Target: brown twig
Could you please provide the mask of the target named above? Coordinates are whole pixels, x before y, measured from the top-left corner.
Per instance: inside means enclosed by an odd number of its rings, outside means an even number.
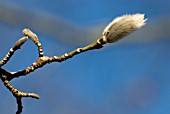
[[[20,114],[21,113],[23,108],[22,104],[22,100],[20,100],[24,97],[30,97],[38,99],[40,98],[39,95],[32,93],[28,93],[22,92],[12,86],[9,82],[10,81],[15,78],[17,78],[21,76],[24,76],[36,70],[37,69],[42,67],[48,63],[48,64],[54,62],[61,62],[73,57],[74,56],[78,54],[89,50],[98,49],[102,48],[103,46],[106,42],[103,41],[103,38],[101,38],[95,42],[94,43],[82,48],[78,48],[72,51],[73,52],[66,53],[60,56],[55,56],[51,57],[45,56],[43,54],[43,50],[42,45],[39,41],[38,37],[33,32],[28,29],[24,29],[23,32],[23,33],[25,36],[17,41],[14,46],[10,49],[9,53],[6,55],[4,59],[0,61],[0,72],[0,77],[5,86],[13,95],[16,99],[18,105],[18,109],[16,113],[16,114]],[[38,48],[39,57],[38,57],[37,61],[35,61],[32,65],[28,67],[23,70],[20,70],[16,72],[10,72],[2,68],[1,67],[2,66],[6,64],[10,59],[16,50],[20,49],[21,46],[25,43],[28,38],[29,38],[35,43]]]
[[[22,111],[23,106],[22,105],[22,100],[21,102],[22,97],[30,97],[38,99],[40,98],[39,95],[32,93],[25,93],[20,91],[12,86],[7,79],[7,75],[6,77],[3,73],[2,75],[3,72],[1,72],[0,76],[1,79],[4,84],[4,85],[13,95],[16,99],[17,100],[18,108],[18,112],[17,110],[16,114],[20,114]],[[2,69],[0,70],[1,71],[2,71]]]
[[[16,101],[18,105],[18,109],[16,113],[17,114],[21,114],[22,112],[23,107],[22,103],[22,99],[21,101],[22,97],[18,97],[17,96]]]
[[[78,48],[68,53],[66,53],[60,56],[54,56],[52,57],[44,56],[42,45],[39,40],[36,34],[35,34],[31,31],[28,29],[24,29],[23,31],[24,37],[18,40],[15,44],[10,50],[3,60],[0,61],[0,77],[5,86],[13,95],[16,99],[18,105],[18,109],[16,113],[16,114],[20,114],[21,113],[23,108],[21,99],[24,97],[30,97],[38,99],[40,98],[39,95],[32,93],[28,93],[22,92],[15,88],[8,82],[12,80],[12,79],[27,75],[28,74],[36,70],[37,69],[42,67],[48,63],[48,64],[54,62],[61,62],[73,57],[74,56],[83,52],[85,52],[91,50],[98,49],[102,48],[104,44],[108,43],[112,43],[117,41],[123,37],[127,35],[133,31],[141,27],[145,24],[146,19],[144,19],[144,15],[142,14],[136,14],[132,15],[125,15],[121,17],[119,17],[112,21],[105,29],[103,33],[103,36],[95,42],[89,45],[82,48]],[[23,70],[20,70],[16,72],[10,72],[2,68],[1,67],[7,63],[10,59],[16,50],[20,49],[21,46],[25,43],[28,38],[31,39],[38,48],[39,57],[38,58],[32,65],[28,67]]]
[[[29,37],[25,36],[24,37],[18,40],[15,44],[10,50],[4,58],[4,59],[0,61],[0,67],[7,63],[12,56],[16,50],[20,49],[21,46],[25,43],[28,38]]]
[[[37,45],[39,53],[39,57],[43,57],[44,52],[43,51],[42,45],[39,41],[39,40],[36,34],[35,34],[31,31],[29,29],[25,29],[24,28],[23,33],[26,37],[28,37]]]

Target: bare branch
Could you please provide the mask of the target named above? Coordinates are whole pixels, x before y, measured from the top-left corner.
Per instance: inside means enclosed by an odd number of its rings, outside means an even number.
[[[1,79],[3,82],[6,88],[11,92],[12,92],[13,96],[18,97],[30,97],[38,99],[40,98],[39,95],[32,93],[25,93],[20,91],[12,86],[7,79],[7,76],[6,76],[2,74],[1,75]]]
[[[117,18],[112,22],[105,28],[103,36],[93,43],[84,47],[80,48],[78,48],[68,53],[66,53],[60,56],[54,56],[52,57],[44,56],[43,51],[42,45],[39,40],[36,34],[35,34],[31,31],[29,29],[25,29],[24,28],[23,33],[25,36],[17,41],[13,47],[14,48],[11,48],[9,52],[5,57],[4,59],[0,61],[0,73],[0,77],[5,86],[13,95],[16,99],[18,105],[18,109],[16,113],[16,114],[20,114],[22,111],[23,106],[22,105],[22,100],[20,100],[24,97],[29,97],[38,99],[40,98],[39,95],[32,93],[28,93],[22,92],[15,88],[8,82],[12,80],[12,79],[27,75],[28,74],[36,70],[37,69],[42,67],[48,63],[48,64],[54,62],[62,62],[67,60],[68,59],[73,57],[74,56],[83,52],[90,51],[88,50],[100,49],[107,43],[112,43],[117,41],[123,37],[127,35],[133,31],[139,28],[145,24],[144,15],[140,14],[135,14],[131,15],[127,15]],[[28,38],[29,38],[35,43],[38,48],[39,57],[38,58],[32,65],[28,67],[23,70],[20,70],[16,72],[10,72],[2,68],[1,67],[2,66],[7,63],[17,49],[21,49],[19,48],[25,43]]]
[[[0,67],[7,63],[12,56],[16,50],[20,49],[21,46],[25,43],[28,38],[29,37],[24,37],[20,39],[15,43],[15,44],[10,50],[4,58],[4,59],[0,61]]]
[[[23,107],[22,103],[22,99],[21,101],[22,97],[19,97],[17,98],[16,99],[18,105],[18,109],[16,113],[17,114],[21,114],[22,112]]]
[[[42,57],[43,55],[43,51],[42,44],[40,43],[38,38],[36,34],[35,34],[31,31],[28,29],[24,29],[23,32],[24,35],[28,37],[37,45],[39,53],[39,57]]]
[[[21,102],[22,97],[30,97],[38,99],[40,98],[39,95],[32,93],[25,93],[20,91],[12,86],[7,79],[7,75],[6,77],[3,73],[2,75],[3,72],[4,71],[1,69],[0,70],[1,71],[2,71],[1,73],[0,71],[0,76],[1,79],[4,84],[4,85],[13,95],[16,99],[18,105],[18,109],[16,113],[17,114],[21,114],[23,106],[22,105],[22,100]]]

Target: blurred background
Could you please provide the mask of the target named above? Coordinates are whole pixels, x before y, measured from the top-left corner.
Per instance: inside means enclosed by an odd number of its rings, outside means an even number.
[[[170,54],[168,50],[170,49],[170,0],[53,0],[49,1],[45,0],[0,0],[0,59],[2,59],[17,40],[22,37],[22,28],[29,28],[37,34],[43,46],[45,54],[49,56],[60,55],[71,51],[76,48],[85,46],[93,42],[100,37],[105,26],[113,19],[118,16],[125,14],[144,13],[148,20],[146,26],[128,36],[124,39],[114,44],[109,44],[99,50],[90,51],[76,56],[62,63],[53,63],[35,71],[26,77],[22,77],[11,81],[14,86],[20,90],[26,92],[35,92],[41,96],[40,100],[28,98],[23,98],[23,106],[24,104],[23,114],[170,114]],[[3,67],[11,71],[17,71],[31,65],[36,60],[38,55],[36,46],[29,40],[22,46],[21,50],[17,51],[10,61]],[[0,106],[1,114],[15,114],[17,106],[15,99],[9,91],[4,87],[2,82],[0,82]]]

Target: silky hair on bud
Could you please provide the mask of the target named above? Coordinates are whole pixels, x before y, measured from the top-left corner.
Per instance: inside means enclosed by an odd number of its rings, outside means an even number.
[[[144,19],[144,14],[140,14],[138,13],[136,14],[127,14],[116,18],[110,23],[108,25],[104,30],[103,33],[103,40],[107,43],[112,43],[117,41],[135,30],[140,28],[145,25],[145,23],[147,19]]]

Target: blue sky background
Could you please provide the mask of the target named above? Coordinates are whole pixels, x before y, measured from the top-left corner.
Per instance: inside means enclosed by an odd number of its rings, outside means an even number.
[[[105,25],[117,16],[124,15],[122,14],[144,13],[148,19],[146,26],[132,34],[126,39],[114,44],[109,44],[100,50],[96,50],[83,53],[61,63],[53,63],[35,71],[26,77],[19,78],[10,82],[17,88],[25,92],[35,92],[41,96],[40,100],[28,98],[23,98],[23,106],[24,104],[23,114],[170,114],[170,63],[169,61],[170,55],[169,51],[170,47],[170,35],[168,34],[170,29],[166,29],[170,22],[170,17],[169,13],[170,9],[170,0],[89,0],[53,0],[49,1],[41,0],[31,0],[27,1],[21,0],[0,0],[0,4],[6,5],[10,8],[16,7],[26,12],[21,15],[19,19],[12,15],[12,9],[10,15],[14,17],[9,19],[9,22],[7,16],[5,21],[2,19],[4,15],[7,15],[5,11],[0,17],[0,59],[2,59],[15,42],[22,36],[22,30],[24,27],[28,27],[36,33],[42,43],[46,55],[50,56],[63,54],[81,46],[85,46],[87,43],[81,43],[71,39],[79,32],[71,33],[74,35],[67,37],[69,38],[61,41],[62,37],[56,37],[38,29],[33,25],[41,21],[44,19],[34,20],[35,18],[31,16],[25,19],[26,15],[38,14],[43,15],[46,20],[46,26],[50,28],[51,25],[48,26],[48,18],[63,20],[71,25],[75,25],[82,30],[89,28],[88,30],[94,30],[93,26],[95,26],[97,30],[99,29],[103,30]],[[32,42],[28,40],[21,49],[14,56],[6,66],[2,67],[12,71],[23,69],[33,63],[37,58],[37,49]],[[1,114],[13,114],[16,110],[16,103],[11,93],[4,87],[2,82],[0,82],[0,106]],[[26,19],[30,22],[29,24],[25,23]],[[68,33],[62,30],[62,34],[66,34]],[[97,33],[99,36],[103,33]],[[86,40],[84,37],[81,41]],[[139,39],[137,41],[132,39]],[[101,22],[102,26],[99,26]]]

